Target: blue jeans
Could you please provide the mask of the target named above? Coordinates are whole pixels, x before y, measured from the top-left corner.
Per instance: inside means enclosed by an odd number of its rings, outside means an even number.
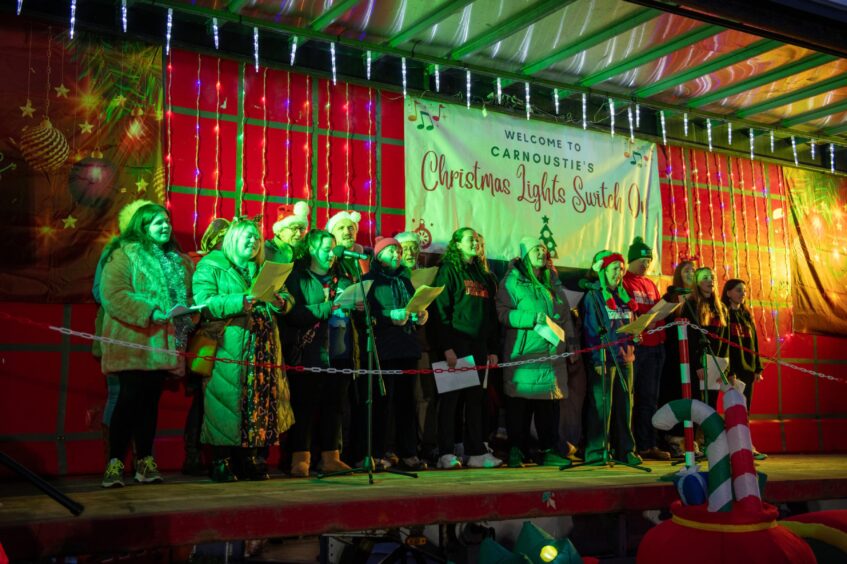
[[[633,427],[634,435],[638,451],[648,450],[656,446],[656,432],[652,425],[652,417],[657,410],[657,404],[661,377],[665,360],[665,345],[649,346],[640,345],[636,347],[634,367],[634,394]]]

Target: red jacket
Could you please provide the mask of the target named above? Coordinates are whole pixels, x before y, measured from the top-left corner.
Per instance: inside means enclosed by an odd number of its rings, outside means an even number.
[[[626,291],[637,304],[637,308],[635,312],[636,316],[642,315],[648,312],[653,306],[657,302],[662,298],[655,283],[647,277],[635,275],[627,271],[624,275],[622,283]],[[646,346],[655,346],[665,343],[665,332],[650,334],[646,333],[642,334],[642,344]]]

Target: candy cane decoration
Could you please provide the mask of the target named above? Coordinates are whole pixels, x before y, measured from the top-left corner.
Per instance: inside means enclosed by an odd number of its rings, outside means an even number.
[[[680,369],[682,392],[683,399],[692,399],[691,384],[691,377],[687,331],[687,324],[677,325],[679,347]],[[693,422],[689,419],[683,421],[685,453],[685,464],[688,469],[695,465],[694,438]]]
[[[724,386],[723,402],[727,440],[730,454],[732,482],[736,501],[752,509],[761,510],[762,502],[752,450],[752,443],[748,421],[748,415],[745,398],[738,390],[730,386]]]
[[[682,421],[688,419],[700,425],[704,432],[708,445],[706,451],[709,464],[708,489],[708,512],[723,512],[731,510],[733,496],[728,442],[723,420],[713,408],[698,400],[681,399],[672,401],[660,408],[654,415],[652,419],[653,426],[661,430],[668,430]]]

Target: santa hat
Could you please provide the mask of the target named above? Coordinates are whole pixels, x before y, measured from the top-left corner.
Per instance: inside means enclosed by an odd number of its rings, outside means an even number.
[[[278,210],[278,221],[273,224],[272,230],[277,235],[282,229],[296,225],[301,225],[308,228],[309,222],[310,207],[305,201],[297,201],[294,206],[286,205],[280,206]]]
[[[325,230],[331,233],[338,222],[344,220],[349,220],[358,225],[361,219],[360,213],[356,211],[348,211],[341,211],[330,217],[325,226]]]
[[[534,248],[538,246],[542,246],[546,249],[546,245],[537,237],[525,237],[520,240],[519,247],[520,257],[521,259],[525,258],[528,252]]]
[[[420,245],[420,236],[416,232],[410,231],[405,231],[398,234],[394,237],[398,243],[414,242]]]
[[[592,270],[598,273],[600,283],[604,301],[609,309],[616,310],[617,305],[608,286],[608,282],[605,273],[607,267],[617,262],[625,264],[623,256],[619,253],[615,253],[607,251],[595,255],[595,262],[592,266]],[[631,311],[635,311],[637,306],[627,293],[622,283],[617,286],[616,290],[621,300],[628,306]]]
[[[396,238],[390,237],[377,237],[374,248],[374,257],[378,257],[381,252],[388,247],[392,245],[396,245],[399,249],[400,243]]]
[[[149,204],[154,204],[154,202],[140,198],[139,200],[135,200],[125,205],[118,214],[118,228],[120,233],[125,232],[128,227],[131,220],[137,210],[142,207]]]

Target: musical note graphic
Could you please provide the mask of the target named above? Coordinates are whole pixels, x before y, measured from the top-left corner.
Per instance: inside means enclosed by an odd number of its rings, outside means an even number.
[[[446,107],[442,104],[439,104],[438,109],[438,114],[434,116],[431,116],[431,119],[436,122],[436,123],[440,121],[441,117],[441,110]]]
[[[421,119],[421,123],[417,125],[417,129],[424,129],[425,126],[423,122],[424,122],[423,118],[425,117],[429,119],[429,125],[426,126],[426,130],[429,131],[434,128],[433,121],[433,116],[429,112],[424,110],[420,110]]]
[[[641,153],[637,151],[633,151],[632,154],[632,158],[629,164],[636,165],[636,163],[639,168],[643,166],[642,161],[643,158]],[[636,161],[636,156],[638,157],[638,161]]]
[[[415,113],[407,116],[408,121],[413,121],[413,122],[418,120],[418,113],[421,111],[417,108],[421,105],[420,104],[417,100],[414,100],[414,109]]]

